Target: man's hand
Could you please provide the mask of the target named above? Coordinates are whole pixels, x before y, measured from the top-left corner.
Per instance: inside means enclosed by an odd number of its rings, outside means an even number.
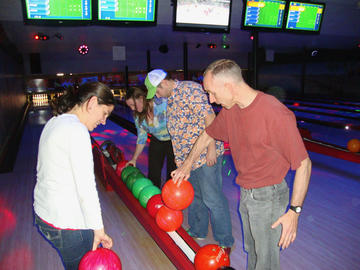
[[[214,147],[210,147],[210,145],[207,149],[206,162],[207,166],[211,167],[212,166],[216,164],[217,160],[216,153],[216,148]]]
[[[180,167],[173,171],[172,170],[171,174],[172,179],[178,187],[184,179],[186,182],[190,176],[191,168],[192,167],[191,163],[185,161]]]
[[[113,242],[111,238],[105,233],[104,229],[100,229],[98,230],[94,230],[94,238],[93,245],[92,249],[93,251],[97,249],[97,248],[100,244],[101,243],[104,248],[106,248],[111,249]]]
[[[285,249],[290,246],[290,245],[296,238],[297,233],[298,221],[299,214],[298,214],[291,210],[287,210],[289,211],[283,215],[272,225],[272,229],[276,228],[277,226],[282,225],[282,232],[278,246],[282,248],[283,249]]]

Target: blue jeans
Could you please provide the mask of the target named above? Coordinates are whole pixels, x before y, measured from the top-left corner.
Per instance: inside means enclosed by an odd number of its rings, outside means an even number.
[[[273,230],[271,226],[285,211],[289,202],[289,189],[285,180],[283,180],[280,184],[254,189],[247,189],[241,188],[241,196],[239,209],[241,216],[243,226],[244,240],[244,247],[248,254],[248,270],[276,270],[280,269],[280,262],[279,257],[280,249],[278,245],[281,236],[282,226],[280,225]]]
[[[94,236],[93,230],[61,230],[50,226],[44,222],[35,214],[35,223],[41,233],[57,250],[61,258],[63,263],[66,270],[77,270],[79,263],[81,259],[86,253],[92,249],[93,242]]]
[[[194,199],[188,210],[188,222],[190,226],[190,233],[194,236],[204,238],[206,237],[208,232],[209,214],[214,238],[221,246],[231,247],[234,243],[234,239],[232,235],[232,227],[229,209],[228,202],[222,190],[222,161],[223,157],[222,155],[217,158],[217,162],[214,166],[208,167],[206,164],[199,168],[191,172],[189,180],[194,189]]]

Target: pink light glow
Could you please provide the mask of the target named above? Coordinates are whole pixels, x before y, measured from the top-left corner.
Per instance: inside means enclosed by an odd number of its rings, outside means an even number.
[[[107,139],[111,139],[111,136],[110,135],[102,134],[103,133],[92,132],[91,135],[93,137],[102,137]]]
[[[128,136],[129,132],[124,130],[125,131],[122,131],[119,135],[122,137]]]
[[[14,229],[15,229],[17,221],[16,223],[16,220],[15,216],[10,210],[4,208],[0,209],[0,240],[3,236],[11,234]]]
[[[104,130],[105,133],[108,133],[113,135],[117,134],[117,131],[108,129]]]
[[[4,202],[0,197],[0,241],[4,236],[9,235],[13,232],[15,228],[17,223],[16,218],[13,212],[6,207],[5,206]]]
[[[13,270],[17,269],[28,270],[34,269],[34,261],[31,248],[26,244],[21,245],[21,243],[19,243],[20,245],[15,249],[9,251],[5,254],[3,254],[2,259],[1,257],[0,262],[1,270]]]

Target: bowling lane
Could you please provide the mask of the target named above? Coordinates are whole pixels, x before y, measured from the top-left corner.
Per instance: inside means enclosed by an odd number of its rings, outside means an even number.
[[[33,191],[36,180],[36,171],[37,151],[40,134],[44,123],[50,116],[49,110],[37,110],[28,114],[28,119],[25,127],[13,173],[1,174],[0,205],[0,270],[61,270],[63,267],[56,251],[41,237],[33,223]],[[118,197],[116,193],[106,191],[100,182],[97,182],[105,228],[114,241],[113,249],[121,258],[123,265],[123,269],[134,270],[142,269],[167,270],[176,269],[173,265],[124,204]],[[127,140],[122,138],[123,144],[130,145]]]
[[[308,122],[312,121],[319,125],[326,125],[333,126],[339,128],[345,127],[347,125],[351,125],[354,130],[360,130],[360,122],[359,118],[354,117],[353,119],[343,118],[339,116],[323,115],[319,114],[315,114],[311,112],[303,111],[294,111],[294,113],[298,121],[302,120],[303,121],[307,122],[305,121],[309,120]],[[222,107],[218,105],[213,105],[213,107],[216,113],[220,111]],[[322,111],[324,110],[319,110]]]
[[[302,106],[316,107],[321,108],[328,109],[341,110],[353,112],[359,112],[359,105],[357,104],[342,104],[335,102],[333,104],[327,103],[315,102],[307,101],[291,100],[287,99],[285,102],[285,104],[289,104],[298,103]]]
[[[311,133],[312,139],[320,141],[326,143],[331,144],[345,148],[347,147],[347,142],[354,138],[360,138],[360,131],[356,130],[335,128],[334,127],[322,126],[304,121],[298,121],[298,127],[308,129]]]
[[[349,106],[357,108],[358,106],[360,109],[360,102],[354,101],[335,100],[326,99],[322,98],[313,98],[297,97],[295,98],[290,98],[286,99],[286,102],[293,102],[294,100],[304,102],[309,102],[316,103],[325,104],[342,105]]]
[[[327,109],[304,106],[296,105],[299,104],[295,102],[292,106],[290,103],[287,107],[292,110],[297,111],[301,111],[316,114],[322,114],[332,116],[336,116],[341,117],[345,119],[354,119],[358,121],[359,121],[360,117],[360,109],[359,112],[354,112],[344,111],[336,109]]]
[[[349,119],[336,116],[332,116],[316,114],[308,112],[298,111],[294,111],[295,114],[298,120],[300,119],[306,121],[306,119],[311,119],[318,120],[324,123],[325,126],[328,122],[329,127],[332,124],[338,124],[339,127],[342,127],[346,125],[352,125],[353,129],[360,130],[360,123],[359,119]]]
[[[312,138],[316,140],[346,148],[348,141],[354,138],[360,138],[360,114],[358,113],[354,113],[339,111],[337,112],[346,115],[351,115],[352,119],[342,117],[337,115],[332,116],[319,114],[315,114],[307,112],[293,111],[298,121],[297,122],[299,127],[302,128],[308,129],[311,133]],[[311,110],[315,110],[320,112],[326,112],[329,110],[317,108],[311,108]],[[311,120],[317,121],[312,123]],[[307,121],[308,118],[311,121]],[[293,106],[296,108],[298,106]],[[359,116],[354,116],[358,114]]]

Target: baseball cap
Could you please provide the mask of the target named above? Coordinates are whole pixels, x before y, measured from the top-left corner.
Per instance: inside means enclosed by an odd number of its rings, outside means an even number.
[[[160,69],[155,69],[148,73],[148,74],[145,80],[145,86],[147,87],[148,91],[146,98],[148,99],[152,99],[155,95],[157,86],[160,84],[163,79],[165,79],[165,78],[167,74],[164,70]]]

